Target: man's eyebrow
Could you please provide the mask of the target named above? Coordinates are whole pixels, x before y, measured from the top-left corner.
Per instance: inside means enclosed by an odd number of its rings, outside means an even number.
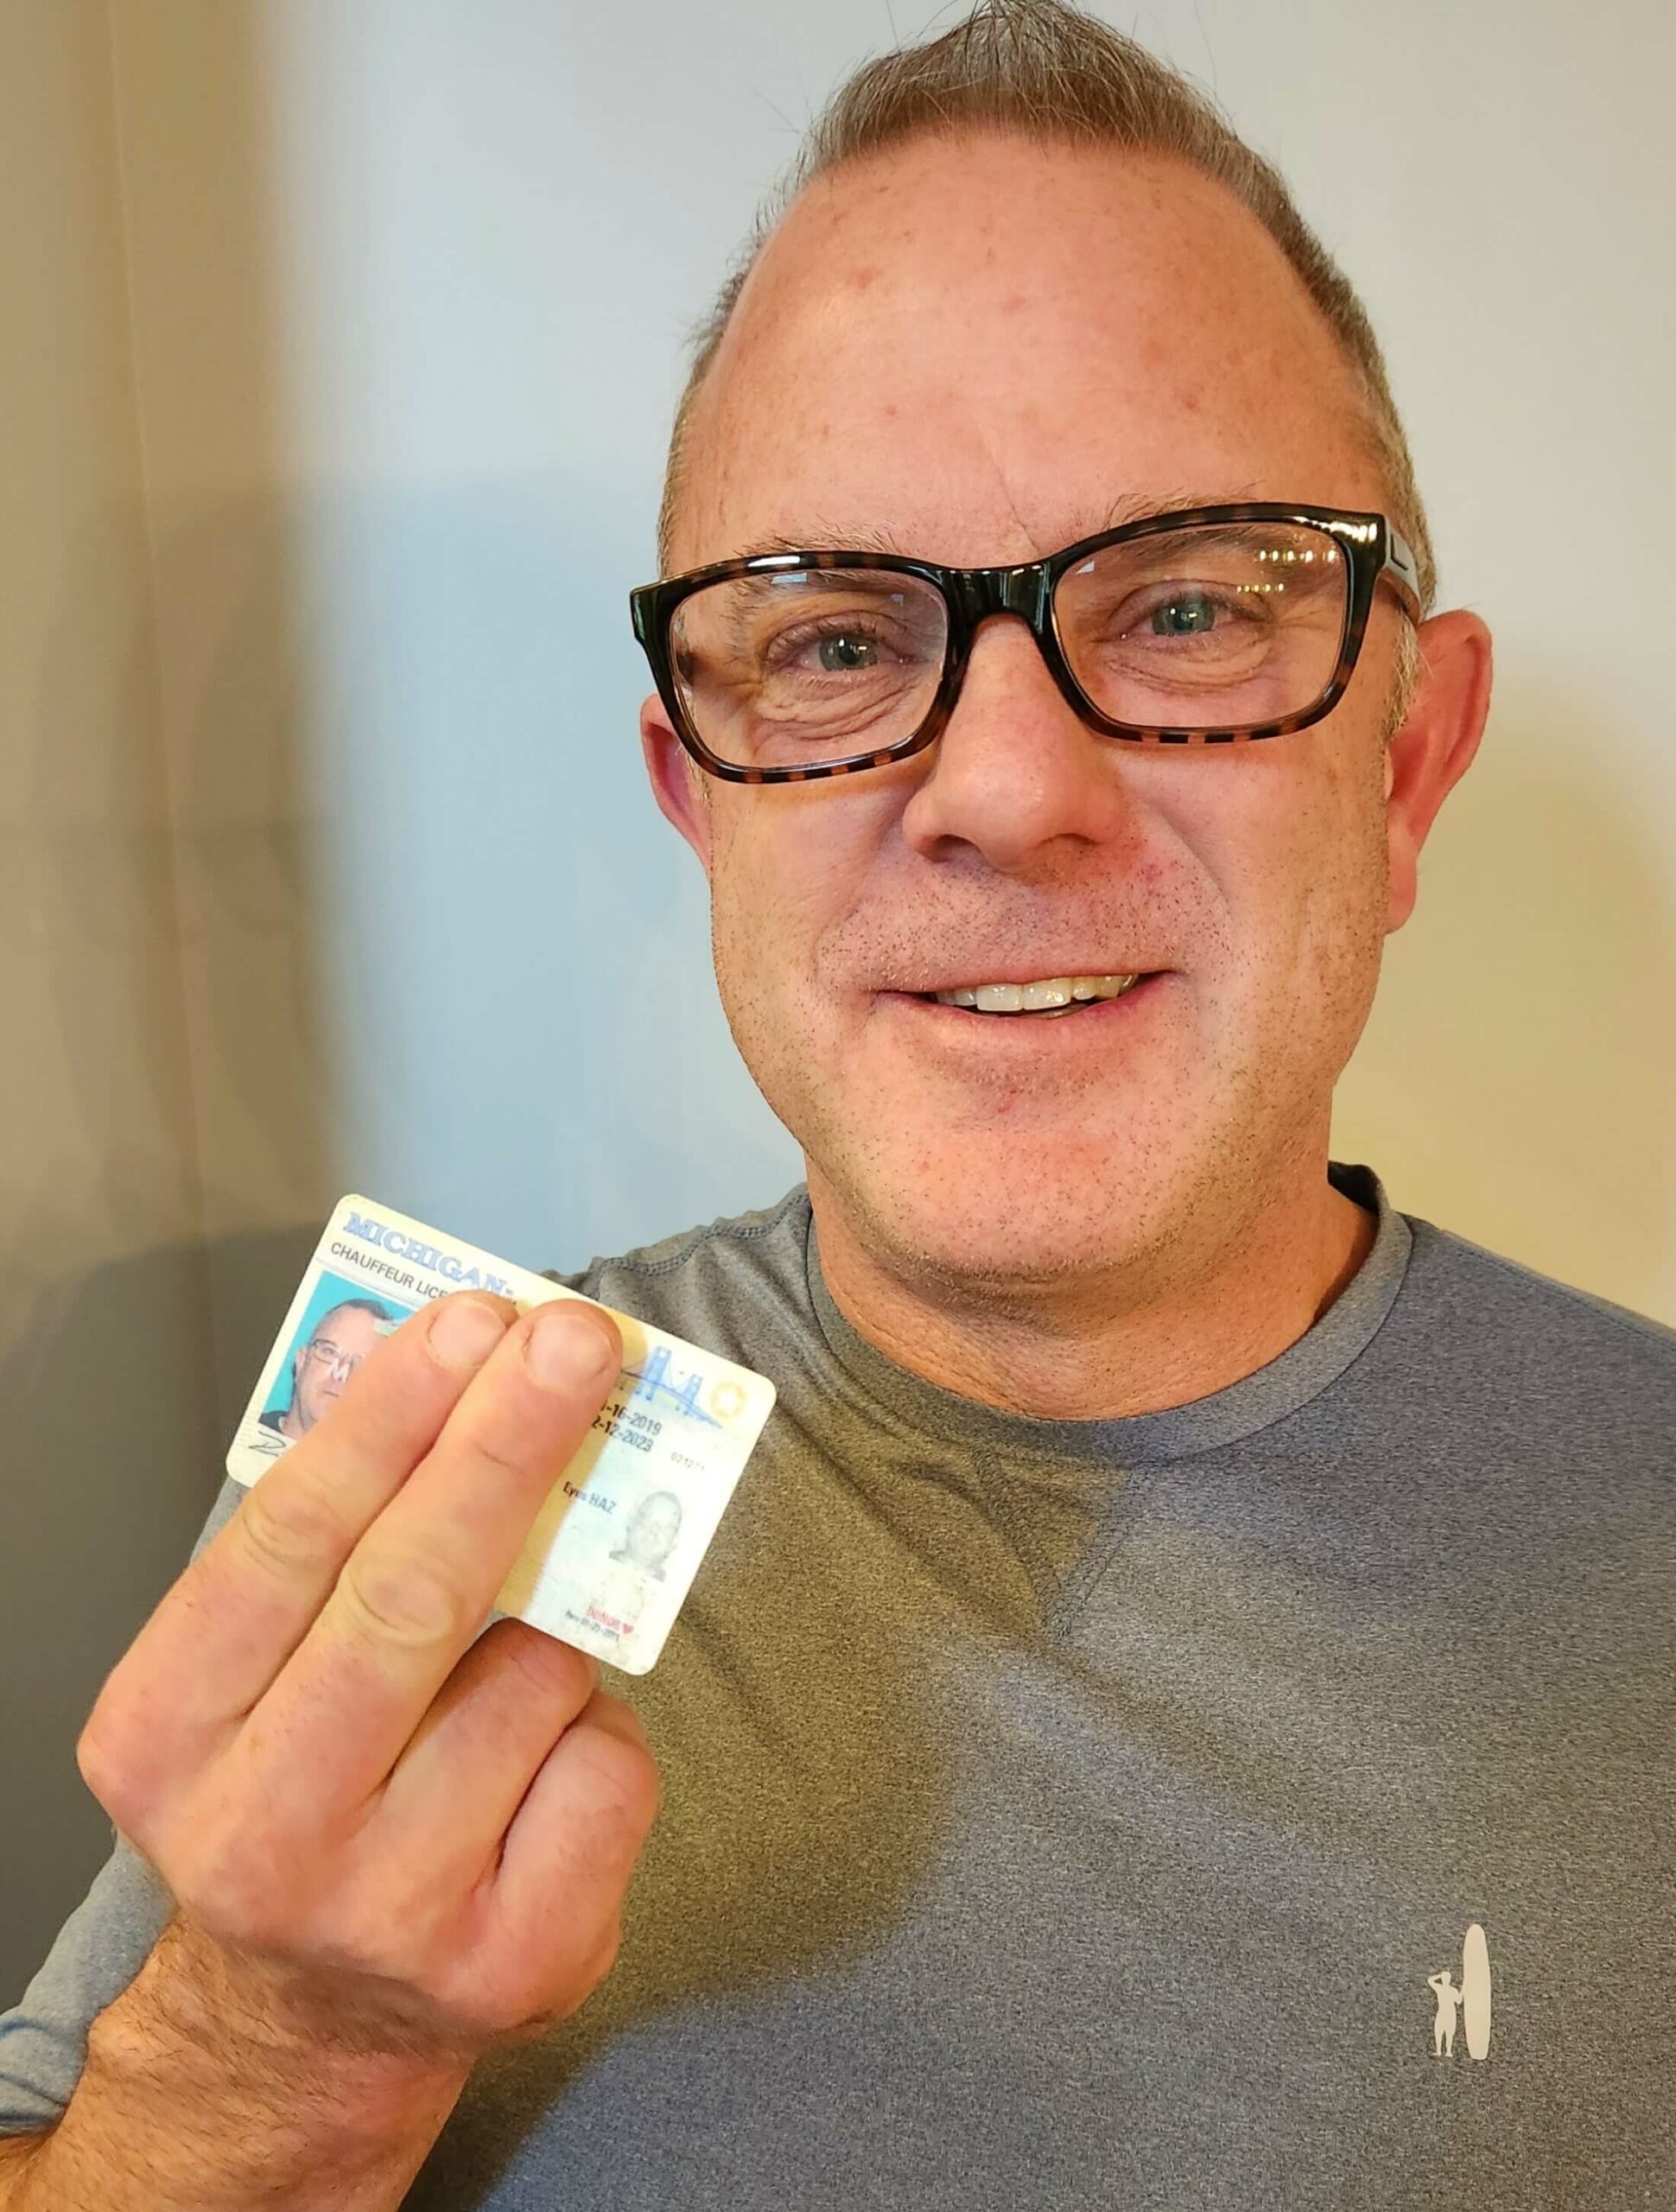
[[[777,532],[754,539],[734,557],[746,557],[757,554],[781,555],[818,550],[854,550],[917,557],[885,525],[840,531],[823,530],[816,524],[807,534],[793,537]]]
[[[1153,514],[1247,503],[1258,497],[1258,486],[1245,483],[1209,492],[1181,489],[1121,493],[1064,543],[1074,543]],[[899,534],[883,524],[835,531],[813,522],[808,531],[797,537],[777,532],[754,538],[731,557],[745,558],[754,555],[788,555],[820,550],[854,550],[912,558],[926,558],[921,548],[905,541]]]
[[[1120,494],[1107,510],[1105,517],[1089,534],[1093,535],[1153,514],[1193,509],[1248,504],[1258,496],[1258,486],[1249,483],[1223,487],[1215,492],[1179,490]]]

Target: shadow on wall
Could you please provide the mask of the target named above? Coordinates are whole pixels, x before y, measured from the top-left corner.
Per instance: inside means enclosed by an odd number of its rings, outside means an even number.
[[[156,586],[177,672],[168,721],[175,812],[175,857],[182,985],[192,1071],[214,1407],[219,1428],[230,1432],[255,1374],[241,1340],[239,1317],[251,1301],[279,1298],[270,1338],[292,1288],[244,1271],[289,1231],[317,1233],[332,1201],[334,1080],[321,1012],[320,806],[310,787],[301,674],[306,655],[295,606],[291,517],[278,489],[159,518]]]
[[[82,699],[81,632],[90,609],[107,621],[138,522],[113,522],[86,535],[65,588],[63,627],[45,645],[29,809],[37,826],[31,917],[59,1034],[54,1108],[98,1179],[93,1189],[29,1175],[6,1234],[15,1258],[0,1302],[0,1395],[9,1489],[0,1631],[0,1747],[11,1802],[28,1812],[6,1826],[7,1907],[0,1933],[0,2005],[17,1995],[111,1846],[109,1826],[74,1768],[74,1743],[101,1682],[185,1560],[219,1486],[226,1442],[326,1214],[321,1111],[330,1085],[316,1042],[308,816],[297,796],[283,532],[270,502],[251,499],[175,533],[160,559],[159,600],[189,604],[200,645],[190,709],[172,721],[172,810],[144,753],[150,647],[136,624],[124,680],[133,718],[107,717],[108,740]],[[163,1239],[162,1229],[197,1217],[200,1236]]]
[[[294,491],[301,469],[285,370],[288,330],[278,270],[270,10],[200,0],[111,0],[111,28],[137,407],[144,448],[159,688],[171,804],[183,1014],[191,1069],[196,1175],[219,1418],[225,1426],[248,1380],[229,1365],[220,1318],[241,1294],[218,1256],[249,1236],[323,1217],[330,1176],[322,1161],[322,1116],[333,1088],[316,1042],[317,931],[308,850],[319,817],[303,717]]]
[[[230,1360],[253,1379],[318,1230],[308,1227],[226,1240],[208,1253],[193,1243],[99,1267],[39,1300],[30,1325],[10,1341],[0,1370],[7,1471],[4,1661],[0,1669],[0,1742],[11,1815],[4,1824],[6,1907],[0,1917],[0,2010],[16,2000],[111,1846],[110,1825],[77,1774],[73,1747],[100,1686],[186,1560],[219,1487],[230,1430],[212,1411],[201,1351],[206,1266],[239,1292],[218,1318]]]
[[[1525,676],[1501,684],[1481,754],[1442,812],[1423,856],[1417,912],[1389,944],[1377,1008],[1338,1095],[1334,1153],[1377,1166],[1398,1205],[1548,1274],[1676,1325],[1676,908],[1668,869],[1615,765],[1612,738],[1590,709]]]

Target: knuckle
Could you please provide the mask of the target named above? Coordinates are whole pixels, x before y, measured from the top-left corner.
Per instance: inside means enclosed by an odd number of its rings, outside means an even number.
[[[659,1770],[650,1751],[644,1748],[625,1747],[632,1765],[633,1781],[626,1805],[638,1843],[643,1841],[657,1818],[662,1802],[662,1785]]]
[[[138,1809],[135,1802],[135,1778],[130,1760],[121,1740],[122,1725],[102,1703],[94,1709],[78,1739],[75,1749],[77,1767],[86,1786],[119,1827],[126,1824]]]
[[[435,1993],[433,2000],[456,2032],[472,2043],[486,2044],[524,2040],[524,2031],[517,2005],[498,2000],[492,1992],[470,1982],[444,1982]]]
[[[492,1941],[456,1955],[439,1968],[432,1985],[433,2001],[459,2031],[472,2041],[483,2044],[514,2044],[536,2040],[574,2012],[593,1986],[562,1942],[555,1950],[550,1940],[531,1948],[525,1942],[514,1950],[502,1942]]]
[[[598,1663],[590,1656],[516,1619],[502,1619],[486,1633],[493,1641],[497,1662],[504,1660],[516,1669],[546,1707],[560,1702],[575,1714],[587,1705],[597,1682]]]
[[[619,1916],[613,1918],[607,1930],[606,1939],[591,1963],[593,1980],[597,1983],[607,1975],[614,1965],[619,1952],[622,1938],[622,1923]]]
[[[585,1821],[592,1857],[608,1862],[632,1860],[655,1821],[661,1798],[661,1784],[656,1763],[644,1746],[602,1732],[591,1732],[586,1751],[587,1789]]]
[[[459,1638],[468,1626],[465,1596],[448,1567],[417,1550],[362,1546],[351,1554],[339,1580],[334,1600],[340,1622],[375,1646],[428,1647]]]
[[[428,1993],[438,2010],[463,2034],[474,2040],[494,2041],[515,2031],[528,2009],[520,2002],[514,1974],[503,1979],[492,1971],[480,1951],[470,1949],[438,1961],[428,1978]]]
[[[233,1521],[246,1556],[272,1579],[289,1580],[317,1574],[337,1556],[342,1540],[341,1524],[327,1493],[299,1471],[286,1470],[289,1479],[275,1482],[271,1476],[250,1489]]]
[[[606,1978],[615,1963],[621,1945],[622,1928],[620,1911],[610,1916],[601,1939],[584,1964],[579,1979],[584,1995],[591,1991]]]
[[[594,1701],[594,1710],[605,1721],[610,1731],[650,1755],[650,1746],[640,1714],[635,1706],[621,1696],[608,1691],[598,1690]]]
[[[544,1945],[534,1958],[524,1957],[509,1974],[505,1988],[490,1991],[479,1975],[449,1991],[450,2008],[466,2012],[498,2041],[526,2042],[539,2039],[575,2013],[611,1971],[619,1955],[622,1936],[620,1911],[614,1904],[605,1914],[597,1937],[590,1926],[575,1928],[558,1946]]]
[[[168,1748],[156,1716],[168,1706],[150,1670],[141,1672],[136,1653],[130,1652],[108,1679],[82,1727],[75,1745],[76,1764],[83,1782],[117,1826],[137,1833],[149,1820],[174,1777]]]
[[[520,1434],[507,1435],[485,1418],[478,1420],[468,1440],[468,1451],[479,1473],[486,1473],[510,1484],[527,1484],[532,1473],[550,1474],[540,1449],[525,1447],[525,1439]]]

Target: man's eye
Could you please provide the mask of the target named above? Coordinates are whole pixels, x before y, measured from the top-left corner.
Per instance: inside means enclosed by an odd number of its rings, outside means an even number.
[[[1150,624],[1155,635],[1182,635],[1209,632],[1215,627],[1217,611],[1213,601],[1203,593],[1180,594],[1153,608]]]
[[[839,632],[822,639],[819,645],[819,663],[823,671],[838,672],[871,667],[877,664],[878,651],[876,641],[869,638]]]

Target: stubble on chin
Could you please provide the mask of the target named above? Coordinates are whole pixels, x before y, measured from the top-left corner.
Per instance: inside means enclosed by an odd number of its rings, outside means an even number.
[[[1103,1154],[1084,1140],[1073,1153],[1056,1157],[1051,1138],[1019,1142],[998,1130],[988,1141],[950,1147],[930,1132],[917,1148],[872,1128],[828,1128],[806,1152],[816,1217],[841,1216],[841,1235],[898,1282],[945,1310],[1023,1319],[1049,1306],[1087,1304],[1103,1313],[1146,1301],[1202,1273],[1209,1274],[1269,1170],[1261,1133],[1240,1114],[1190,1114],[1178,1098],[1155,1131],[1117,1131]]]

